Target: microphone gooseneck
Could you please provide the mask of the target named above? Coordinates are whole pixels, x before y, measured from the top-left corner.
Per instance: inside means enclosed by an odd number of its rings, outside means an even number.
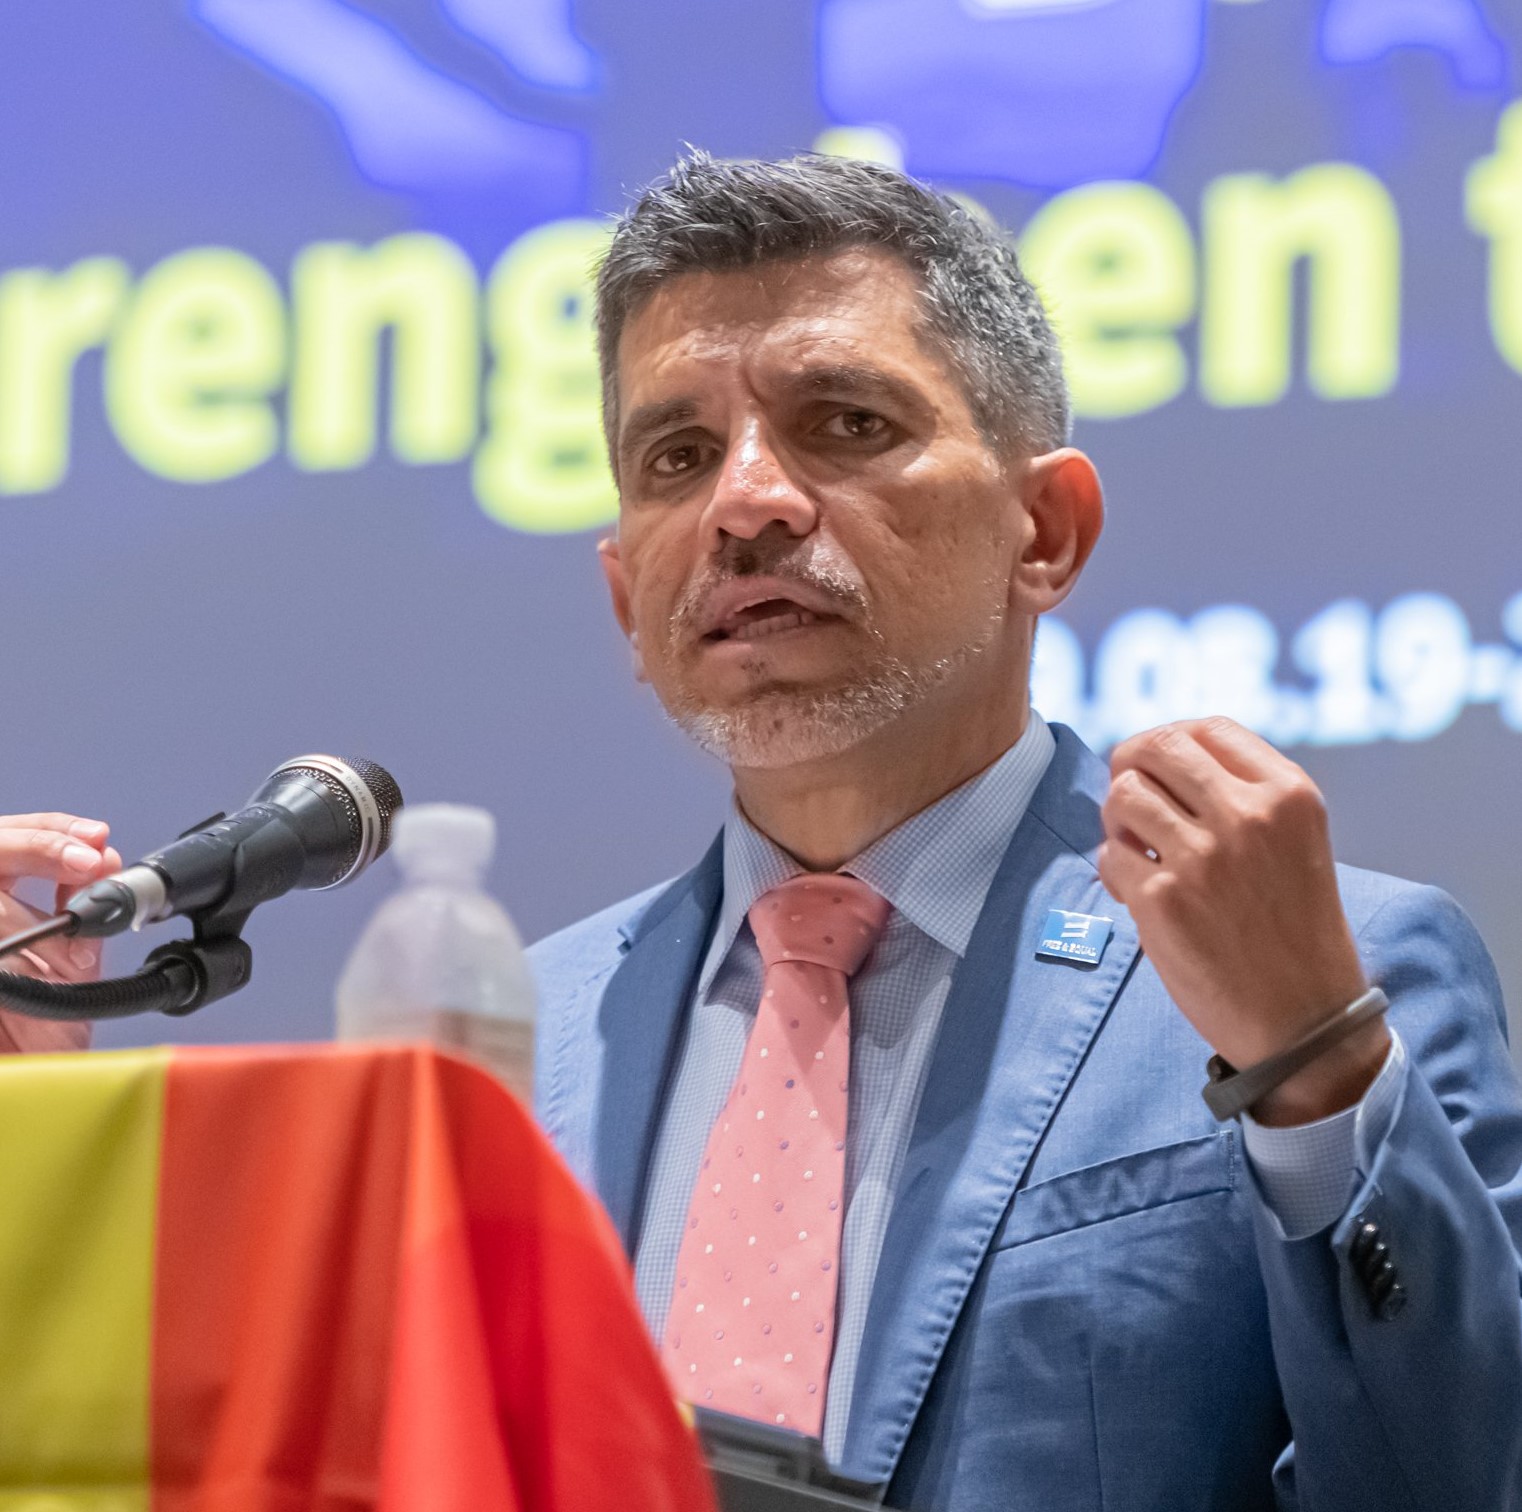
[[[134,976],[87,983],[56,983],[10,973],[0,973],[0,1004],[29,1017],[55,1021],[91,1021],[123,1018],[151,1012],[182,1016],[245,985],[251,973],[251,951],[242,939],[232,936],[217,941],[181,942],[155,950]]]

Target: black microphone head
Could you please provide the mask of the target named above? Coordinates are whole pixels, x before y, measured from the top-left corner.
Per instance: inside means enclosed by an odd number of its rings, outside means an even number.
[[[298,885],[319,890],[343,885],[379,857],[390,846],[392,818],[404,803],[398,784],[382,766],[361,758],[346,760],[327,755],[312,754],[294,758],[277,768],[255,794],[253,800],[306,809],[294,790],[320,793],[323,807],[335,823],[331,843],[317,844],[309,851],[311,866]]]
[[[376,853],[377,857],[389,848],[393,816],[403,805],[404,801],[398,785],[390,773],[378,764],[362,758],[349,758],[345,764],[350,768],[369,792],[377,807],[380,832]]]

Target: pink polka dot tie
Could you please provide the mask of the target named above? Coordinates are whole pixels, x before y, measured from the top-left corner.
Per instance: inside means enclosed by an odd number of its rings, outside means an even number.
[[[890,911],[887,902],[855,877],[816,874],[793,878],[760,898],[748,915],[765,967],[761,1001],[736,1080],[710,1135],[689,1206],[662,1346],[663,1359],[680,1396],[704,1406],[820,1435],[832,1348],[842,1225],[850,1043],[847,980],[867,957]]]

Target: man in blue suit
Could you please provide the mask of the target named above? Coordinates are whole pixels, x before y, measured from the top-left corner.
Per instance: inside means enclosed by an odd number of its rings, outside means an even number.
[[[1497,1509],[1522,1505],[1522,1349],[1517,1238],[1522,1222],[1522,1100],[1507,1051],[1498,985],[1484,948],[1457,907],[1435,890],[1333,865],[1320,795],[1298,767],[1228,720],[1174,726],[1127,741],[1105,765],[1028,707],[1028,666],[1037,619],[1070,591],[1099,535],[1103,504],[1093,466],[1072,448],[1057,344],[1003,234],[888,169],[824,159],[730,164],[692,155],[621,222],[598,283],[607,429],[622,506],[603,564],[637,667],[674,719],[733,769],[736,802],[721,835],[693,870],[540,943],[539,1114],[565,1157],[603,1199],[634,1261],[639,1296],[675,1381],[694,1399],[816,1431],[843,1474],[884,1487],[888,1505],[928,1509]],[[859,960],[812,954],[777,921],[829,920],[826,893],[861,910]],[[1219,1090],[1242,1114],[1218,1120],[1199,1093],[1213,1051]],[[849,1074],[828,1059],[848,993]]]

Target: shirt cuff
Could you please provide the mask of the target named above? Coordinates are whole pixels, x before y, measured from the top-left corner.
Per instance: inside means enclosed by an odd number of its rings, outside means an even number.
[[[1400,1037],[1391,1030],[1392,1043],[1386,1061],[1359,1103],[1330,1116],[1308,1124],[1283,1127],[1262,1126],[1245,1113],[1241,1117],[1245,1148],[1263,1199],[1287,1241],[1309,1237],[1336,1222],[1344,1214],[1359,1181],[1366,1176],[1393,1122],[1405,1083],[1407,1059]]]

